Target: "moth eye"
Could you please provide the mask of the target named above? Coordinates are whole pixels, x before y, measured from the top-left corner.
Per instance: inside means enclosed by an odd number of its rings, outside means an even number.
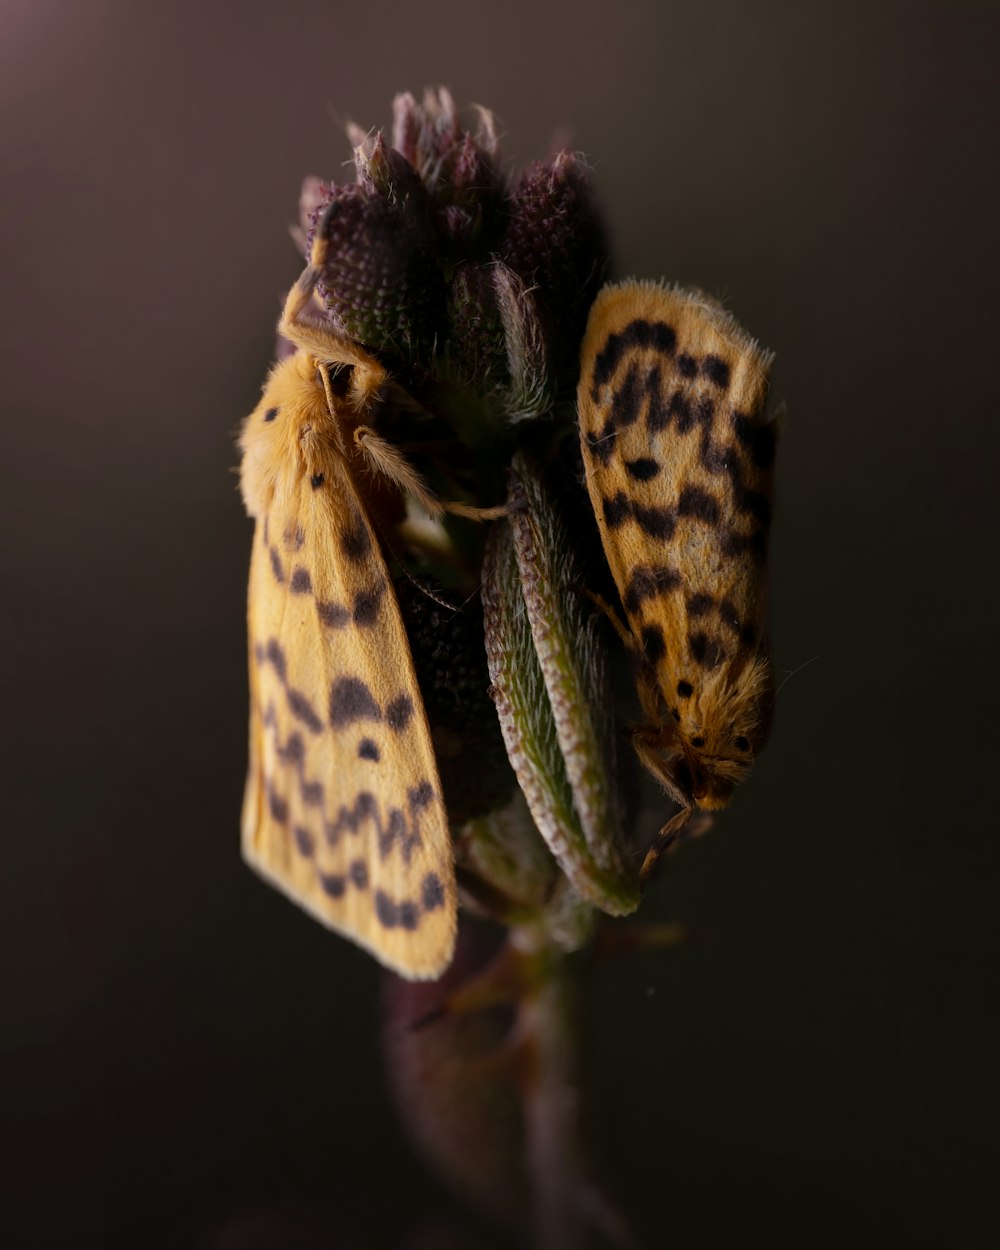
[[[278,408],[271,408],[265,413],[264,420],[267,422],[271,422],[277,417],[279,410]]]
[[[744,736],[737,736],[734,741],[735,746],[740,750],[745,751],[750,751],[750,741]]]
[[[327,367],[327,375],[332,393],[338,398],[345,399],[349,395],[353,378],[354,368],[350,365],[335,364]]]
[[[704,746],[705,740],[702,736],[698,735],[690,738],[691,745],[695,747],[700,747]]]

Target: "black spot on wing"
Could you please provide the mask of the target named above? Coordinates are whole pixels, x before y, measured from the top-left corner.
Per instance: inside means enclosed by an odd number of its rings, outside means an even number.
[[[734,603],[728,598],[724,598],[719,604],[718,610],[720,619],[730,630],[738,635],[741,630],[741,620],[737,609]]]
[[[310,479],[311,485],[314,490],[319,488],[323,483],[325,479],[325,475],[322,473],[312,474]]]
[[[339,899],[344,895],[346,888],[346,880],[344,876],[339,874],[323,874],[318,874],[321,887],[328,896],[334,899]]]
[[[694,419],[707,430],[713,422],[715,411],[715,403],[711,396],[703,393],[696,396],[694,402]]]
[[[300,854],[307,858],[311,858],[314,854],[315,844],[312,834],[303,826],[299,825],[295,825],[292,831],[294,840],[297,848]]]
[[[715,354],[707,354],[702,365],[703,372],[714,384],[723,389],[728,387],[730,379],[730,369],[728,364]]]
[[[412,699],[407,694],[401,694],[390,701],[386,709],[386,717],[389,727],[395,732],[402,732],[408,725],[413,715],[414,707]]]
[[[289,707],[294,716],[303,723],[314,733],[319,733],[323,728],[322,722],[316,713],[308,697],[298,690],[287,688],[287,698]]]
[[[676,363],[679,371],[684,377],[691,378],[697,375],[698,369],[697,361],[688,353],[682,353],[678,355]]]
[[[688,615],[696,617],[705,615],[712,610],[715,601],[711,595],[704,592],[696,592],[687,597],[686,606]]]
[[[281,585],[285,579],[284,571],[280,555],[275,547],[272,545],[269,549],[270,562],[275,580]]]
[[[437,874],[430,872],[425,876],[422,887],[422,896],[423,906],[426,911],[432,911],[444,905],[445,899],[445,893],[443,884]]]
[[[343,628],[351,619],[351,613],[341,605],[331,602],[317,602],[317,612],[321,622],[327,627],[335,629]]]
[[[681,580],[680,576],[672,567],[663,566],[637,566],[632,573],[623,600],[624,608],[631,614],[636,612],[645,601],[669,593],[679,585]]]
[[[667,653],[662,629],[654,624],[643,626],[640,636],[643,647],[644,658],[654,666]]]
[[[264,417],[264,422],[272,422],[278,415],[279,409],[275,407],[272,407],[265,412]]]
[[[725,651],[719,641],[700,631],[689,635],[688,640],[689,649],[693,658],[698,665],[709,670],[713,669],[719,666],[725,658]]]
[[[694,426],[694,415],[689,398],[680,391],[675,391],[669,399],[663,423],[663,427],[673,419],[678,433],[686,433]]]
[[[769,527],[771,519],[771,505],[768,496],[761,492],[748,489],[744,489],[738,493],[736,500],[737,507],[741,513],[753,516],[763,527]]]
[[[720,505],[717,499],[707,491],[699,487],[687,484],[681,491],[677,509],[679,516],[690,517],[704,522],[711,525],[717,525],[720,518]]]
[[[609,418],[600,432],[596,434],[586,433],[585,438],[586,445],[591,453],[606,467],[609,463],[614,451],[614,442],[616,435],[613,418]]]
[[[322,783],[318,781],[307,782],[303,778],[300,783],[300,791],[303,803],[307,806],[319,807],[323,805],[324,799],[324,789]]]
[[[417,909],[413,903],[408,901],[397,902],[383,891],[377,890],[375,897],[375,910],[377,918],[385,928],[393,928],[400,927],[413,932],[418,926],[418,914]]]
[[[646,428],[651,433],[657,433],[663,429],[669,424],[671,417],[670,411],[664,399],[660,370],[657,365],[650,372],[647,383],[649,402],[646,415]]]
[[[753,420],[745,414],[734,410],[733,417],[733,425],[737,440],[747,451],[754,466],[760,469],[768,469],[774,461],[776,446],[776,428],[773,421],[762,423]]]
[[[759,636],[757,628],[752,623],[745,623],[740,630],[739,638],[741,646],[752,648],[757,644]]]
[[[746,534],[731,530],[726,533],[722,542],[722,550],[724,555],[728,557],[736,557],[748,554],[758,563],[763,563],[767,556],[767,532],[759,528]]]
[[[624,462],[625,469],[629,476],[635,480],[644,482],[654,479],[660,472],[661,467],[655,459],[647,457],[641,457],[634,460]]]
[[[676,526],[675,514],[672,509],[660,507],[645,507],[633,501],[631,505],[632,516],[644,532],[651,537],[663,540],[668,540],[673,536]]]
[[[297,566],[293,571],[290,583],[290,589],[292,593],[299,594],[306,594],[311,592],[312,588],[311,577],[309,571],[303,566]]]
[[[397,842],[405,846],[408,832],[408,824],[404,813],[401,808],[394,807],[389,810],[388,818],[385,827],[379,829],[378,843],[380,858],[385,859]]]
[[[371,540],[367,527],[363,522],[360,517],[356,516],[353,524],[340,535],[340,543],[341,549],[346,558],[353,563],[358,563],[364,560],[371,548]]]
[[[270,638],[266,646],[266,658],[271,663],[283,683],[287,680],[287,664],[283,649],[275,638]]]
[[[631,365],[622,383],[615,391],[611,402],[615,425],[619,428],[625,428],[635,423],[638,419],[645,396],[645,389],[640,382],[638,370],[635,365]]]
[[[300,526],[289,524],[285,529],[283,536],[283,540],[286,548],[294,552],[300,550],[305,541],[305,535],[304,531]]]
[[[268,782],[267,789],[267,797],[269,810],[272,817],[278,824],[283,824],[288,821],[289,809],[287,800],[276,792],[272,784]]]
[[[610,529],[615,529],[625,521],[631,513],[631,503],[627,495],[620,491],[613,496],[603,498],[603,505],[604,520]]]
[[[374,740],[366,737],[361,740],[358,747],[358,757],[373,762],[379,762],[380,758],[380,752],[378,747]]]
[[[707,434],[703,438],[699,454],[700,462],[705,469],[714,474],[727,474],[733,483],[735,491],[741,489],[742,477],[737,454],[733,448],[725,445],[716,444]]]
[[[351,834],[357,834],[365,823],[370,821],[378,824],[378,807],[374,794],[368,791],[360,791],[351,807],[340,805],[335,819],[326,821],[324,825],[324,835],[331,848],[339,842],[341,834],[345,831]]]
[[[689,697],[693,692],[693,687],[691,683],[685,680],[680,680],[677,684],[677,693],[680,697],[685,698]]]
[[[386,583],[382,582],[373,589],[357,593],[354,600],[353,617],[355,624],[363,628],[372,626],[377,622],[381,600],[386,591]]]
[[[331,727],[338,729],[358,720],[382,720],[382,712],[367,683],[358,678],[342,677],[334,680],[331,686],[329,706],[329,716]]]
[[[277,754],[283,761],[297,766],[303,762],[305,757],[305,744],[300,734],[293,732],[289,737],[286,743],[277,745]]]
[[[395,901],[382,890],[377,890],[375,894],[375,912],[378,919],[385,928],[393,928],[399,926],[399,908]]]
[[[592,380],[592,393],[596,402],[599,388],[606,384],[627,352],[635,348],[650,348],[667,356],[675,350],[676,338],[673,328],[662,322],[651,322],[644,319],[634,319],[620,332],[609,335],[595,361]]]
[[[349,874],[351,881],[357,889],[366,889],[369,883],[369,879],[367,865],[364,860],[358,859],[352,862],[349,869]]]
[[[434,795],[434,788],[428,780],[424,779],[415,787],[408,788],[408,797],[411,810],[418,811],[425,807],[433,801]]]

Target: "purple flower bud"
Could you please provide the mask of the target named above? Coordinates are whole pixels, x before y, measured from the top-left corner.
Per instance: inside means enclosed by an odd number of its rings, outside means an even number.
[[[483,150],[471,134],[466,133],[456,151],[452,177],[452,202],[467,212],[476,224],[477,230],[484,221],[488,227],[498,215],[500,204],[500,184],[492,157]]]
[[[416,171],[401,152],[387,146],[382,133],[378,132],[373,139],[367,139],[354,150],[359,184],[370,192],[378,195],[405,212],[426,216],[429,208],[429,201],[426,190]]]
[[[523,174],[511,197],[508,224],[501,247],[502,259],[530,286],[536,287],[553,341],[553,359],[557,361],[577,349],[587,312],[602,282],[608,261],[608,248],[604,228],[590,188],[585,168],[571,153],[562,150],[549,164],[536,163]]]
[[[431,194],[437,196],[440,183],[447,184],[454,155],[463,133],[453,99],[447,88],[425,91],[423,103],[419,106],[412,95],[408,93],[397,96],[394,102],[393,145],[414,168],[423,180]]]
[[[317,289],[338,329],[376,353],[412,364],[428,358],[443,315],[444,284],[431,242],[412,215],[362,185],[332,188],[329,198],[315,218],[311,237],[322,224],[328,241],[327,261]]]

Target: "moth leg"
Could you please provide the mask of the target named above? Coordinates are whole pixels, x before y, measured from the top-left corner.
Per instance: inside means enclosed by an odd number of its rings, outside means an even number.
[[[618,612],[601,596],[585,587],[583,592],[601,611],[608,619],[628,651],[636,655],[638,650],[636,637],[627,624],[623,622]]]
[[[681,806],[689,810],[692,806],[692,800],[679,786],[662,757],[664,746],[662,729],[642,726],[630,729],[628,736],[640,762],[657,781],[671,798]]]
[[[510,510],[508,505],[486,508],[442,500],[431,490],[400,449],[380,436],[368,426],[360,425],[354,431],[355,444],[369,459],[374,469],[398,486],[401,490],[415,498],[432,517],[439,519],[445,512],[477,520],[488,520],[508,515]]]
[[[384,367],[360,346],[331,329],[312,308],[312,297],[322,269],[311,262],[305,269],[288,294],[278,326],[281,335],[314,358],[318,365],[340,365],[351,369],[350,400],[356,411],[363,411],[388,379],[388,374]],[[328,379],[323,380],[331,403]]]
[[[647,852],[640,870],[640,885],[644,887],[660,858],[684,831],[692,816],[692,808],[686,807],[677,813],[662,827],[653,843]]]
[[[692,800],[679,786],[663,757],[665,732],[663,727],[640,726],[632,729],[628,735],[641,763],[667,793],[681,808],[660,830],[646,854],[640,872],[640,886],[645,885],[658,860],[685,829],[693,814]]]

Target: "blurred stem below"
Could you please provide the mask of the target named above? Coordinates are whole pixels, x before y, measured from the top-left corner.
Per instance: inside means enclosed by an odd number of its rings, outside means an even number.
[[[519,1029],[523,1030],[525,1050],[524,1109],[527,1164],[533,1199],[534,1240],[540,1250],[582,1250],[588,1238],[582,1196],[587,1185],[582,1125],[579,1002],[578,985],[568,957],[560,954],[547,961],[546,969],[520,1005]]]

